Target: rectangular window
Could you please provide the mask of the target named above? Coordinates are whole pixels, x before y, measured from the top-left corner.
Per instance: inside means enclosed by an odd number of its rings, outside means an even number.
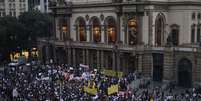
[[[197,31],[197,41],[199,44],[200,40],[200,28],[198,28]]]
[[[195,12],[193,13],[192,14],[192,20],[194,20],[196,16]]]
[[[179,30],[177,29],[173,29],[172,32],[172,41],[174,42],[172,42],[174,46],[177,46],[179,43]]]
[[[13,15],[14,16],[16,16],[16,12],[14,10]]]
[[[201,18],[201,13],[200,14],[199,12],[197,17],[199,21]]]
[[[195,42],[194,37],[195,39],[195,28],[192,28],[191,31],[191,43],[194,43]]]
[[[11,2],[9,5],[9,8],[11,8]]]
[[[5,14],[7,13],[3,12],[3,16],[7,15]]]
[[[10,10],[9,15],[12,16],[12,12]]]

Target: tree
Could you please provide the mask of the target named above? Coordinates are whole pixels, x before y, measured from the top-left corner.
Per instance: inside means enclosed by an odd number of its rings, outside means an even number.
[[[21,44],[19,40],[20,40],[21,37],[18,36],[21,34],[23,33],[21,33],[23,29],[23,25],[19,23],[17,19],[15,17],[7,16],[5,17],[0,18],[0,29],[1,27],[0,32],[0,52],[2,55],[1,59],[5,59],[5,57],[8,57],[10,52],[15,51],[16,51],[18,46]]]
[[[25,32],[28,36],[29,37],[34,41],[36,41],[36,38],[39,37],[44,37],[50,34],[51,32],[50,28],[51,29],[52,29],[51,26],[52,25],[51,21],[52,21],[50,16],[46,14],[43,14],[38,11],[29,11],[31,12],[27,12],[23,13],[20,17],[19,15],[19,22],[23,24],[25,26],[26,26]]]
[[[36,43],[36,39],[39,37],[45,37],[49,36],[52,31],[49,29],[52,29],[51,26],[52,25],[51,20],[52,22],[51,17],[46,14],[43,14],[37,11],[33,11],[29,12],[25,12],[24,14],[20,15],[18,19],[10,16],[0,17],[0,61],[5,60],[9,60],[9,54],[14,51],[18,51],[20,47],[20,51],[22,49],[28,49],[32,48],[33,44],[35,47]]]

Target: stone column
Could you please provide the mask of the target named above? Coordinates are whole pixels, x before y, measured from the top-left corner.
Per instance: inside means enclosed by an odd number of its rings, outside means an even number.
[[[100,65],[100,52],[101,51],[97,50],[97,66],[99,69]]]
[[[197,32],[198,26],[195,26],[195,34],[194,39],[195,41],[193,42],[197,43]]]
[[[120,67],[121,62],[120,64],[121,60],[120,62],[120,53],[119,51],[116,55],[116,65],[115,69],[116,67],[118,72],[120,69],[121,68],[123,67]]]
[[[128,23],[128,15],[126,14],[124,14],[124,18],[123,22],[124,32],[123,30],[124,36],[124,41],[123,42],[124,44],[128,44],[128,25],[127,27]]]
[[[115,64],[117,63],[115,62],[116,60],[115,52],[112,53],[113,60],[112,65],[112,69],[115,70],[116,66]]]
[[[42,59],[43,55],[43,47],[40,45],[38,45],[38,47],[39,53],[38,51],[39,55],[38,57],[40,58],[38,59],[43,61],[43,57]]]
[[[90,50],[86,49],[86,64],[89,65],[89,51]]]
[[[56,48],[57,48],[54,42],[53,54],[54,58],[54,63],[57,63],[57,59]],[[65,55],[66,55],[66,54],[65,53]]]
[[[80,41],[80,35],[79,35],[79,31],[78,31],[79,29],[78,29],[78,25],[75,25],[74,28],[75,28],[75,33],[76,33],[76,41]],[[86,32],[88,32],[86,31]],[[87,34],[87,33],[86,34]]]
[[[149,38],[149,43],[148,44],[152,46],[153,44],[153,31],[152,33],[153,29],[152,31],[153,18],[152,12],[148,12],[149,22],[149,34],[148,38],[149,36],[148,40]]]
[[[121,27],[120,20],[121,16],[120,18],[121,14],[117,14],[117,37],[116,35],[117,39],[117,42],[121,41],[120,40],[120,33],[121,35],[120,31]]]
[[[74,47],[73,50],[73,66],[76,66],[76,52]]]
[[[68,26],[67,33],[67,39],[71,39],[71,35],[70,34],[71,30],[70,23],[70,17],[68,15],[67,20],[67,28]]]
[[[49,48],[50,50],[49,46],[46,46],[46,58],[45,62],[47,63],[51,62],[49,61],[50,59],[50,55]]]
[[[138,58],[135,59],[139,59],[134,61],[138,61],[138,65],[137,66],[139,67],[136,67],[139,73],[140,72],[141,74],[143,67],[143,57],[141,53],[140,55],[139,53]]]
[[[72,65],[72,57],[71,52],[71,48],[69,48],[65,51],[67,51],[68,57],[68,64],[71,65]]]
[[[103,67],[106,69],[111,68],[113,67],[109,67],[108,60],[109,62],[109,57],[107,55],[103,55],[105,56],[104,59],[104,63],[106,67]]]
[[[138,15],[137,18],[137,27],[138,25],[137,30],[137,35],[138,33],[137,37],[137,41],[139,45],[140,44],[142,43],[142,20],[143,20],[141,16]]]
[[[86,29],[87,38],[87,42],[90,42],[91,41],[90,30],[91,29],[89,25],[88,25]]]
[[[124,67],[121,67],[123,72],[127,72],[126,71],[125,69],[128,68],[126,66],[125,59],[129,57],[127,57],[123,56],[122,61],[122,66]]]
[[[57,39],[61,40],[59,27],[60,27],[59,23],[59,19],[61,18],[57,17],[56,16],[55,23],[55,35],[56,39]]]
[[[102,26],[101,31],[101,41],[102,43],[106,43],[105,40],[105,29],[106,29],[103,23],[102,25],[101,28]]]
[[[86,56],[84,48],[82,51],[83,57],[83,64],[86,64]]]
[[[104,55],[104,52],[105,51],[101,50],[101,68],[105,68],[104,65],[104,57],[105,59]]]

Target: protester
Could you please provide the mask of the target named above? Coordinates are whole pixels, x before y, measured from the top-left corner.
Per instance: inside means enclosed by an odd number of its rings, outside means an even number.
[[[113,77],[105,75],[98,69],[93,70],[86,66],[84,68],[80,67],[74,68],[76,67],[71,67],[65,64],[59,65],[41,65],[31,66],[9,67],[5,68],[4,72],[0,72],[0,77],[3,79],[0,83],[0,89],[1,91],[0,96],[0,100],[3,101],[53,101],[104,101],[170,101],[168,100],[175,101],[197,101],[201,100],[200,90],[196,88],[189,90],[178,92],[173,92],[180,90],[174,86],[176,85],[167,86],[165,91],[160,87],[153,87],[150,82],[145,79],[136,72],[134,73],[130,73],[122,77]],[[142,81],[139,86],[140,87],[135,88],[131,87],[133,82],[140,79]],[[108,93],[108,88],[113,87],[114,92],[111,94]],[[86,92],[86,88],[96,91],[93,92]],[[30,69],[23,69],[25,68],[32,68]],[[115,87],[118,87],[117,89]]]

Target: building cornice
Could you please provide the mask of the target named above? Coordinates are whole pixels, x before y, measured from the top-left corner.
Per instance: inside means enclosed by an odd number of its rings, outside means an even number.
[[[141,6],[139,5],[143,6],[144,4],[144,6],[153,5],[168,6],[190,6],[188,5],[195,6],[201,6],[201,2],[191,1],[181,1],[183,2],[179,1],[171,2],[167,2],[151,1],[145,1],[143,2],[131,2],[115,3],[94,3],[86,4],[88,3],[84,4],[73,4],[69,6],[68,5],[66,6],[62,6],[52,7],[50,8],[57,9],[63,9],[71,7],[72,8],[89,8],[100,7],[104,7],[119,6],[128,6],[137,5]]]

